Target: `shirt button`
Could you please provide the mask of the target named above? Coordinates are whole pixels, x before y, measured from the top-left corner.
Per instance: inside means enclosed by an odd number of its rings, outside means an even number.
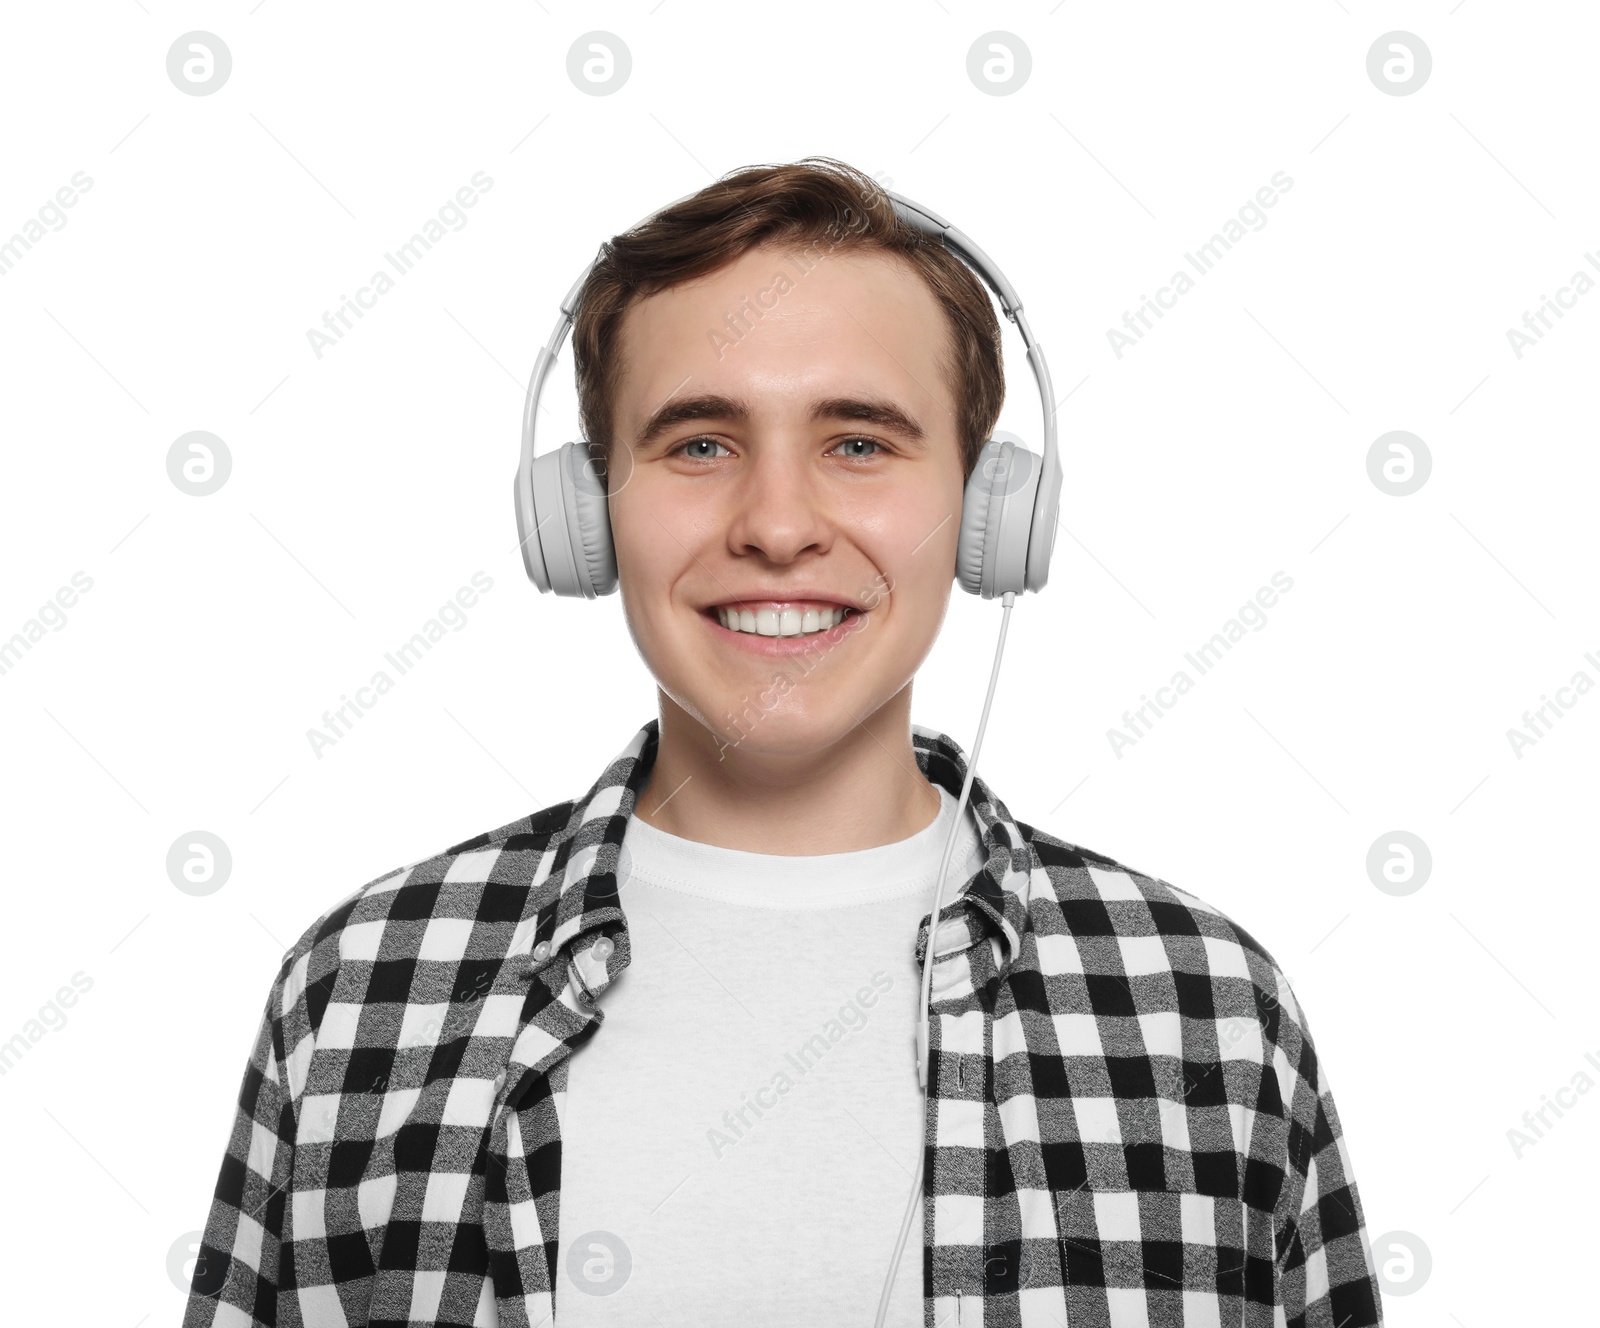
[[[502,1071],[496,1075],[494,1082],[494,1086],[497,1093],[502,1090],[505,1084],[506,1078],[505,1072]]]
[[[607,937],[602,936],[592,947],[592,956],[599,961],[603,961],[610,956],[613,950],[613,942]]]
[[[537,961],[543,961],[549,954],[551,949],[549,941],[541,941],[534,947],[533,956]]]

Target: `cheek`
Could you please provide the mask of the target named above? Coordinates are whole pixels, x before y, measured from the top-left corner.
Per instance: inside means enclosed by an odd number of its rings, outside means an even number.
[[[940,611],[954,584],[956,552],[960,530],[960,512],[941,507],[927,507],[908,519],[899,520],[866,550],[875,572],[871,585],[862,590],[869,605],[875,597],[904,612]]]
[[[879,564],[899,577],[928,579],[934,566],[948,565],[952,570],[961,528],[963,491],[959,484],[959,473],[952,468],[949,472],[920,474],[870,518],[874,526],[874,541],[885,557]]]
[[[623,493],[612,495],[607,506],[613,545],[620,561],[625,557],[647,575],[663,576],[672,569],[693,566],[695,558],[705,556],[708,544],[727,523],[727,514],[679,488],[651,485],[652,476],[641,469]]]
[[[612,544],[621,581],[632,584],[641,607],[672,578],[674,568],[688,559],[685,550],[687,542],[682,533],[673,530],[671,518],[654,519],[652,507],[643,494],[630,491],[627,495],[611,499],[609,510]]]

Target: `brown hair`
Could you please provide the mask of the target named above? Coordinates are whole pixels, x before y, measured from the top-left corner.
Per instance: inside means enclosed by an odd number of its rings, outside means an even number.
[[[635,302],[681,282],[715,271],[759,245],[773,243],[816,251],[879,251],[900,256],[922,276],[946,315],[949,331],[943,368],[954,399],[965,485],[998,417],[1005,394],[1000,327],[985,284],[940,241],[897,218],[888,195],[872,178],[836,159],[814,155],[796,163],[748,167],[723,178],[605,243],[580,292],[571,336],[583,434],[609,464],[614,442],[613,400],[619,376],[618,342],[623,316]]]

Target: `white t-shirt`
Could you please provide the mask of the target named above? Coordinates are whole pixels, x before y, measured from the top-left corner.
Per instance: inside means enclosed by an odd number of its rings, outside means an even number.
[[[693,1322],[705,1328],[873,1323],[923,1143],[924,1111],[913,1041],[921,986],[914,944],[927,913],[957,800],[940,787],[941,813],[927,828],[897,843],[839,855],[781,856],[731,850],[676,837],[632,817],[624,838],[632,869],[621,895],[632,951],[630,964],[600,997],[603,1025],[571,1057],[564,1113],[556,1306],[559,1327]],[[920,1206],[900,1258],[886,1322],[900,1328],[921,1327],[923,1234]],[[942,897],[947,906],[985,860],[973,813],[967,808]]]

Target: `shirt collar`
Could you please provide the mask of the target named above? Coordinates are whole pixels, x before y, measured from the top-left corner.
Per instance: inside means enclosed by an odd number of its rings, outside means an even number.
[[[626,883],[628,872],[625,832],[654,764],[659,744],[659,720],[652,718],[637,731],[573,808],[551,873],[563,872],[552,930],[536,953],[529,975],[556,961],[570,964],[584,1005],[591,1005],[629,961],[627,928],[618,881]],[[967,803],[975,814],[986,859],[984,865],[962,884],[946,883],[939,924],[968,918],[972,940],[998,937],[1006,954],[998,972],[1003,977],[1020,950],[1020,937],[1028,928],[1028,894],[1033,867],[1031,849],[1016,820],[982,777],[974,775]],[[954,740],[938,730],[911,725],[913,753],[923,776],[959,800],[967,769],[966,754]],[[919,966],[925,953],[930,919],[923,918],[914,953]],[[598,928],[603,935],[581,945],[574,943]],[[939,953],[947,951],[942,930]]]

